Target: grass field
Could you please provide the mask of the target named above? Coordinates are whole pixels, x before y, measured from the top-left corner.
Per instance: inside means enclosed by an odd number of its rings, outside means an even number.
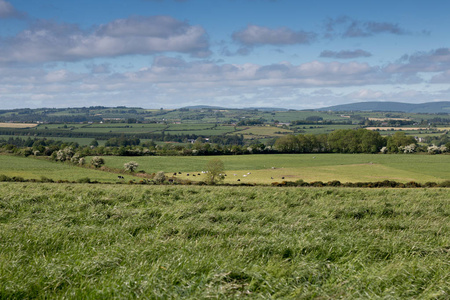
[[[293,131],[273,126],[246,126],[248,127],[244,127],[240,130],[232,134],[241,134],[245,136],[243,137],[247,139],[256,138],[277,137],[283,136],[285,134],[293,133]]]
[[[28,158],[6,155],[0,155],[0,174],[10,177],[21,177],[25,179],[41,179],[42,176],[51,179],[55,181],[60,180],[76,181],[80,179],[88,177],[92,181],[107,182],[111,183],[119,181],[118,180],[117,174],[105,172],[93,169],[84,168],[78,167],[68,164],[49,161],[45,159]],[[135,177],[128,175],[124,175],[125,179],[123,180],[130,180],[135,179]]]
[[[227,175],[225,182],[236,183],[239,178],[240,182],[257,183],[264,183],[281,182],[283,177],[287,180],[294,181],[301,179],[308,182],[315,181],[325,181],[338,180],[342,182],[348,182],[393,180],[401,182],[414,181],[424,183],[429,181],[440,182],[450,179],[450,155],[392,155],[370,154],[277,154],[273,155],[258,155],[218,156],[224,163]],[[140,170],[144,170],[148,173],[163,171],[169,174],[175,172],[184,172],[177,177],[196,181],[205,180],[204,175],[198,176],[197,174],[204,170],[206,163],[213,157],[203,156],[197,157],[193,156],[187,157],[151,156],[153,157],[105,157],[106,165],[113,168],[122,168],[124,163],[132,160],[138,162]],[[191,173],[188,177],[186,173]]]
[[[292,126],[299,132],[297,133],[306,134],[328,134],[333,131],[336,130],[354,129],[360,127],[360,125],[326,125],[316,124],[314,125],[300,125]]]
[[[81,299],[179,299],[239,299],[448,299],[450,295],[450,193],[448,189],[313,189],[309,188],[154,186],[12,183],[0,183],[0,299],[62,298]]]
[[[205,181],[206,177],[203,173],[206,163],[213,158],[219,158],[224,162],[226,175],[224,183],[246,183],[269,184],[274,182],[303,180],[308,182],[319,181],[326,182],[336,180],[343,182],[371,182],[387,180],[392,180],[404,183],[414,181],[421,183],[430,182],[441,182],[450,179],[450,155],[414,155],[348,154],[277,154],[269,155],[209,156],[148,156],[144,157],[104,156],[106,167],[122,170],[125,163],[135,160],[139,165],[138,170],[143,170],[147,173],[166,172],[170,177],[173,173],[183,172],[178,178],[194,181]],[[43,176],[55,180],[65,180],[74,181],[88,177],[93,181],[106,182],[118,182],[117,174],[86,168],[79,167],[66,163],[53,162],[45,159],[29,158],[4,155],[0,155],[0,173],[9,177],[18,176],[28,179],[39,179]],[[124,175],[126,181],[138,178],[131,175]],[[86,162],[90,163],[91,157],[86,157]]]

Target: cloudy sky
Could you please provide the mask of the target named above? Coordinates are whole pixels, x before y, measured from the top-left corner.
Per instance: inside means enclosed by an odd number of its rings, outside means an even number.
[[[0,0],[0,109],[51,107],[116,106],[122,105],[149,108],[176,108],[191,105],[213,105],[229,107],[277,107],[305,109],[362,101],[394,101],[416,103],[450,100],[450,0],[382,0],[372,1],[350,0],[124,0]]]

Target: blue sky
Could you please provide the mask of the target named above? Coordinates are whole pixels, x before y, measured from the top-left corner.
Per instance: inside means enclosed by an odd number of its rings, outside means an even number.
[[[0,0],[0,109],[51,107],[116,106],[122,105],[149,108],[176,108],[191,105],[212,105],[228,107],[280,107],[298,109],[307,109],[346,103],[368,101],[394,101],[414,103],[450,100],[450,20],[448,16],[450,1],[442,0],[433,1],[399,0],[394,1],[276,0],[85,0],[72,1],[51,0]]]

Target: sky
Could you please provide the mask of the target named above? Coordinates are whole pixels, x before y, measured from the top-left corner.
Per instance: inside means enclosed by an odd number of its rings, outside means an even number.
[[[348,103],[371,101],[393,101],[415,103],[450,100],[450,1],[446,0],[372,0],[313,0],[76,0],[0,0],[0,109],[117,106],[152,108],[177,108],[196,105],[206,105],[233,108],[258,107],[275,107],[293,109],[310,109]]]

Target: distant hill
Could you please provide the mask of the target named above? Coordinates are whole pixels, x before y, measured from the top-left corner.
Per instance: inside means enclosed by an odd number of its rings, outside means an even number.
[[[440,102],[432,102],[416,104],[396,102],[362,102],[347,104],[333,106],[316,109],[316,111],[382,111],[397,112],[420,113],[450,113],[450,101],[444,101]]]
[[[268,111],[285,111],[289,110],[284,108],[266,107],[257,107],[237,108],[230,108],[214,106],[202,105],[198,105],[196,106],[188,106],[181,108],[184,109],[188,109],[195,110],[204,109],[223,110],[249,110]]]

